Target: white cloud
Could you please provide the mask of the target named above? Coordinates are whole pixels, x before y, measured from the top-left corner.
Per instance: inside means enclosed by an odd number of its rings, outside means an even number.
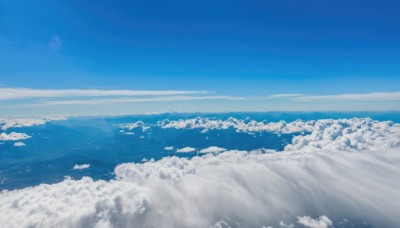
[[[51,41],[49,43],[49,47],[53,50],[57,50],[61,48],[62,44],[61,38],[59,36],[55,35]]]
[[[174,121],[167,120],[159,121],[156,125],[163,128],[188,129],[193,129],[197,128],[204,129],[202,133],[215,129],[236,129],[237,132],[256,132],[263,131],[279,133],[307,132],[312,131],[315,121],[305,121],[299,120],[288,123],[284,121],[274,122],[264,122],[266,121],[259,122],[252,120],[242,120],[230,117],[226,120],[218,120],[206,118],[198,117],[197,118],[184,120],[182,119]]]
[[[98,97],[121,96],[164,96],[181,95],[204,94],[208,94],[208,91],[181,91],[173,90],[157,91],[135,90],[110,90],[88,89],[42,89],[20,88],[0,88],[0,100],[24,99],[37,98],[55,98],[78,97]]]
[[[0,141],[15,141],[27,139],[32,137],[24,133],[20,133],[12,132],[8,134],[6,133],[0,133]]]
[[[285,148],[286,151],[297,150],[338,150],[355,151],[370,150],[377,151],[400,147],[400,124],[395,123],[388,121],[374,121],[368,118],[354,118],[352,119],[343,119],[335,120],[329,119],[316,121],[313,126],[311,133],[312,134],[295,136],[292,140],[292,144],[287,145]]]
[[[33,106],[61,105],[93,105],[105,104],[128,103],[136,103],[159,102],[174,102],[185,101],[208,100],[241,100],[245,99],[240,97],[224,96],[165,96],[163,97],[137,98],[118,98],[98,99],[72,100],[64,100],[44,101],[40,103],[32,105]]]
[[[280,98],[288,98],[297,97],[306,96],[303,94],[275,94],[273,95],[272,95],[265,97],[271,99]]]
[[[200,153],[219,153],[227,150],[224,148],[219,147],[215,146],[212,146],[201,150],[200,149]]]
[[[165,150],[169,151],[174,149],[174,147],[172,146],[166,146],[168,147],[164,147],[164,151]]]
[[[323,120],[304,122],[298,121],[293,125],[281,122],[277,130],[309,129],[311,135],[301,135],[293,138],[293,144],[286,148],[287,152],[243,151],[231,151],[215,154],[210,153],[200,157],[188,158],[169,157],[156,161],[152,160],[144,163],[129,163],[118,165],[115,169],[116,178],[110,181],[96,180],[86,177],[80,180],[67,179],[57,184],[48,185],[44,184],[34,187],[0,193],[0,224],[5,227],[205,227],[235,227],[239,225],[243,227],[290,227],[297,223],[312,228],[340,225],[344,221],[355,225],[366,222],[373,227],[400,227],[397,214],[399,210],[400,166],[400,125],[388,121],[380,122],[369,119],[353,119]],[[187,147],[178,150],[185,152],[195,151],[195,148]],[[83,164],[78,166],[90,166]]]
[[[43,119],[0,119],[0,125],[2,125],[1,129],[3,130],[7,130],[8,128],[19,127],[28,127],[36,125],[41,125],[46,123],[47,121]]]
[[[298,101],[342,101],[340,100],[347,101],[351,100],[354,101],[400,101],[400,92],[374,92],[372,93],[350,94],[346,94],[324,95],[316,95],[294,94],[279,94],[273,95],[266,97],[269,99],[280,98],[284,98],[293,100]]]
[[[89,164],[75,164],[73,168],[75,170],[81,170],[90,168],[92,166]]]
[[[302,217],[298,217],[298,223],[310,228],[327,228],[331,226],[332,226],[332,221],[326,216],[320,216],[319,219],[314,219],[309,216],[304,216]]]
[[[15,147],[26,146],[26,144],[22,142],[15,142],[14,145]]]
[[[294,228],[294,224],[287,224],[282,221],[280,221],[279,226],[283,228]]]
[[[180,153],[188,153],[193,152],[197,149],[190,147],[183,147],[185,148],[177,149],[177,151],[175,152]]]
[[[150,129],[150,126],[147,125],[141,121],[138,121],[134,123],[121,124],[118,126],[122,129],[126,129],[131,130],[138,128],[141,128],[143,132],[144,132]]]
[[[166,120],[160,121],[155,125],[164,128],[187,129],[193,129],[200,128],[204,132],[214,129],[236,129],[237,132],[248,132],[248,133],[265,131],[279,134],[282,133],[290,133],[303,132],[307,134],[295,136],[292,141],[292,144],[287,145],[285,151],[296,150],[318,150],[322,149],[339,150],[383,150],[393,148],[400,147],[400,124],[395,123],[388,121],[375,121],[369,118],[338,119],[340,120],[326,119],[305,121],[299,120],[291,122],[280,121],[278,122],[259,122],[251,120],[239,120],[234,118],[230,118],[226,120],[216,120],[198,117],[199,118],[172,121]]]
[[[87,177],[80,180],[67,179],[59,183],[50,185],[44,184],[34,187],[0,193],[0,224],[5,227],[195,227],[225,226],[257,227],[268,226],[279,227],[280,220],[287,224],[295,224],[300,216],[309,215],[315,218],[300,217],[299,222],[305,225],[329,223],[325,217],[317,217],[323,215],[328,216],[333,225],[344,218],[348,219],[349,224],[366,221],[373,227],[400,227],[398,216],[400,196],[398,192],[400,185],[400,153],[399,149],[375,152],[356,152],[348,153],[328,151],[271,153],[265,154],[254,152],[232,151],[189,159],[185,158],[169,157],[161,160],[135,164],[131,163],[118,165],[115,170],[116,179],[109,181],[99,180],[95,181]]]
[[[68,117],[64,116],[51,116],[47,117],[44,117],[36,119],[32,119],[14,118],[0,118],[0,125],[2,130],[6,130],[10,128],[30,127],[38,125],[42,125],[50,121],[57,120],[64,120]]]

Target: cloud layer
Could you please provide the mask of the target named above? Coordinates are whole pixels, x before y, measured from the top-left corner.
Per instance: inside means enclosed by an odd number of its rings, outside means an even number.
[[[115,169],[115,179],[109,181],[97,180],[85,177],[80,180],[67,179],[59,183],[50,185],[44,184],[35,187],[0,192],[0,223],[5,227],[264,227],[295,227],[300,225],[307,227],[357,227],[361,226],[384,227],[400,227],[397,214],[400,209],[400,195],[398,190],[400,186],[400,126],[391,122],[382,122],[356,118],[348,119],[268,123],[260,122],[248,124],[252,121],[243,122],[231,119],[227,123],[242,131],[277,129],[277,132],[309,131],[310,134],[296,136],[283,152],[259,150],[255,151],[228,151],[222,152],[223,148],[215,147],[205,148],[202,152],[210,152],[203,156],[190,158],[167,157],[157,161],[152,160],[142,163],[127,163],[118,165]],[[175,122],[171,126],[219,128],[226,129],[224,121],[215,123],[208,120],[195,120]],[[190,152],[196,150],[190,146],[176,150],[179,152]],[[144,124],[137,124],[132,128],[141,127]]]
[[[208,130],[219,129],[227,129],[232,128],[239,132],[255,132],[264,131],[280,133],[285,133],[306,132],[312,131],[315,121],[305,121],[299,120],[292,122],[288,123],[284,121],[274,122],[267,122],[265,121],[259,122],[252,120],[242,120],[230,117],[226,120],[222,120],[206,118],[198,117],[193,119],[167,120],[159,121],[156,125],[162,128],[189,129],[195,129],[197,128],[205,130],[202,132],[207,132]]]
[[[295,152],[262,154],[233,151],[190,159],[170,157],[161,160],[137,164],[129,163],[120,165],[115,169],[116,179],[108,182],[100,180],[95,181],[87,177],[80,180],[67,179],[61,183],[50,185],[43,184],[36,187],[0,193],[0,223],[5,227],[205,227],[227,225],[234,227],[255,227],[270,226],[279,227],[279,224],[302,224],[308,227],[324,227],[345,220],[356,226],[364,224],[379,227],[395,227],[399,225],[397,213],[400,209],[398,202],[400,198],[398,191],[400,187],[400,159],[398,150],[346,153],[329,151],[313,152]]]
[[[375,121],[369,118],[337,119],[339,120],[329,119],[323,119],[315,121],[306,121],[298,120],[288,123],[284,121],[274,122],[259,122],[251,120],[239,120],[234,118],[230,118],[226,120],[215,120],[198,117],[199,118],[173,121],[166,120],[160,121],[156,125],[162,128],[189,129],[203,129],[202,132],[215,129],[236,129],[237,132],[245,132],[249,133],[266,131],[278,134],[286,133],[306,133],[294,137],[291,144],[287,145],[285,151],[298,150],[319,150],[323,149],[336,150],[384,150],[392,148],[400,147],[400,125],[389,121]]]

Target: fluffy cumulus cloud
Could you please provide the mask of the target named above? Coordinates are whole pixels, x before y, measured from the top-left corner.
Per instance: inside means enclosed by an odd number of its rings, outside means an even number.
[[[0,141],[15,141],[27,139],[31,137],[31,136],[28,135],[24,133],[20,133],[12,132],[8,134],[3,132],[4,133],[0,133]]]
[[[136,121],[138,122],[132,123],[122,124],[118,126],[123,129],[132,130],[137,128],[141,128],[143,132],[144,132],[150,129],[150,126],[146,125],[145,123],[141,121]]]
[[[169,151],[174,150],[174,147],[172,146],[166,146],[168,147],[164,147],[164,151],[165,150]]]
[[[67,179],[59,183],[50,185],[44,184],[34,187],[11,191],[3,191],[0,195],[0,222],[3,227],[211,227],[280,227],[279,223],[301,225],[309,227],[326,227],[345,218],[356,227],[365,224],[377,227],[396,227],[400,225],[397,214],[399,210],[400,166],[399,150],[387,150],[378,152],[354,152],[348,153],[328,151],[310,152],[260,153],[256,152],[230,151],[214,155],[207,155],[190,159],[185,158],[169,157],[161,160],[135,164],[131,163],[118,165],[115,170],[116,178],[110,181],[96,180],[86,177],[80,180]]]
[[[255,132],[264,131],[280,133],[286,133],[305,132],[312,131],[315,121],[305,121],[299,120],[288,123],[284,121],[274,122],[269,122],[263,121],[259,122],[254,120],[242,120],[230,117],[226,120],[219,120],[199,117],[192,119],[182,119],[174,121],[167,120],[159,121],[156,125],[163,128],[188,129],[194,129],[198,128],[203,129],[203,132],[207,132],[208,130],[219,129],[230,129],[228,128],[236,129],[237,132]]]
[[[196,151],[196,149],[192,147],[185,147],[183,148],[177,149],[177,151],[175,152],[180,153],[188,153]]]
[[[285,151],[300,150],[319,150],[323,149],[336,150],[356,151],[369,150],[386,150],[392,148],[396,148],[400,147],[400,125],[389,121],[374,121],[368,118],[363,119],[355,118],[354,119],[324,120],[320,120],[316,121],[310,134],[306,135],[300,135],[293,138],[292,143],[285,147]]]
[[[215,146],[212,146],[201,150],[200,149],[200,153],[219,153],[227,150],[224,148],[219,147]]]
[[[302,150],[319,150],[323,149],[336,150],[355,150],[359,151],[366,150],[382,150],[400,147],[400,124],[394,123],[390,121],[376,121],[369,118],[337,119],[326,119],[306,121],[298,120],[291,122],[280,121],[278,122],[259,122],[251,120],[240,120],[233,118],[226,120],[214,120],[198,117],[200,118],[172,121],[166,120],[158,122],[157,126],[164,128],[187,129],[201,128],[205,132],[212,129],[227,129],[232,128],[239,132],[255,132],[266,131],[279,134],[284,133],[306,133],[294,137],[292,143],[285,147],[285,151]]]
[[[73,168],[73,170],[81,170],[90,168],[92,166],[89,164],[75,164]]]

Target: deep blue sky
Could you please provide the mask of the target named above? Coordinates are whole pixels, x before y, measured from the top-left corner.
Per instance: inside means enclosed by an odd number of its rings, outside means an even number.
[[[203,90],[214,91],[219,95],[242,96],[263,96],[285,93],[295,93],[320,95],[351,93],[392,92],[399,91],[400,79],[400,1],[342,0],[329,1],[325,0],[234,1],[230,0],[134,1],[71,0],[61,1],[27,0],[0,0],[0,84],[4,87],[20,87],[40,89],[96,88],[103,89],[160,90]]]

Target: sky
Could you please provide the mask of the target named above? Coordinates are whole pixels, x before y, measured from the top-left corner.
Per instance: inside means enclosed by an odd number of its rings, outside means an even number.
[[[0,115],[79,114],[113,114],[182,111],[222,112],[227,111],[309,111],[400,110],[400,6],[399,1],[311,0],[252,1],[214,0],[131,1],[75,0],[62,1],[30,0],[0,0]]]

